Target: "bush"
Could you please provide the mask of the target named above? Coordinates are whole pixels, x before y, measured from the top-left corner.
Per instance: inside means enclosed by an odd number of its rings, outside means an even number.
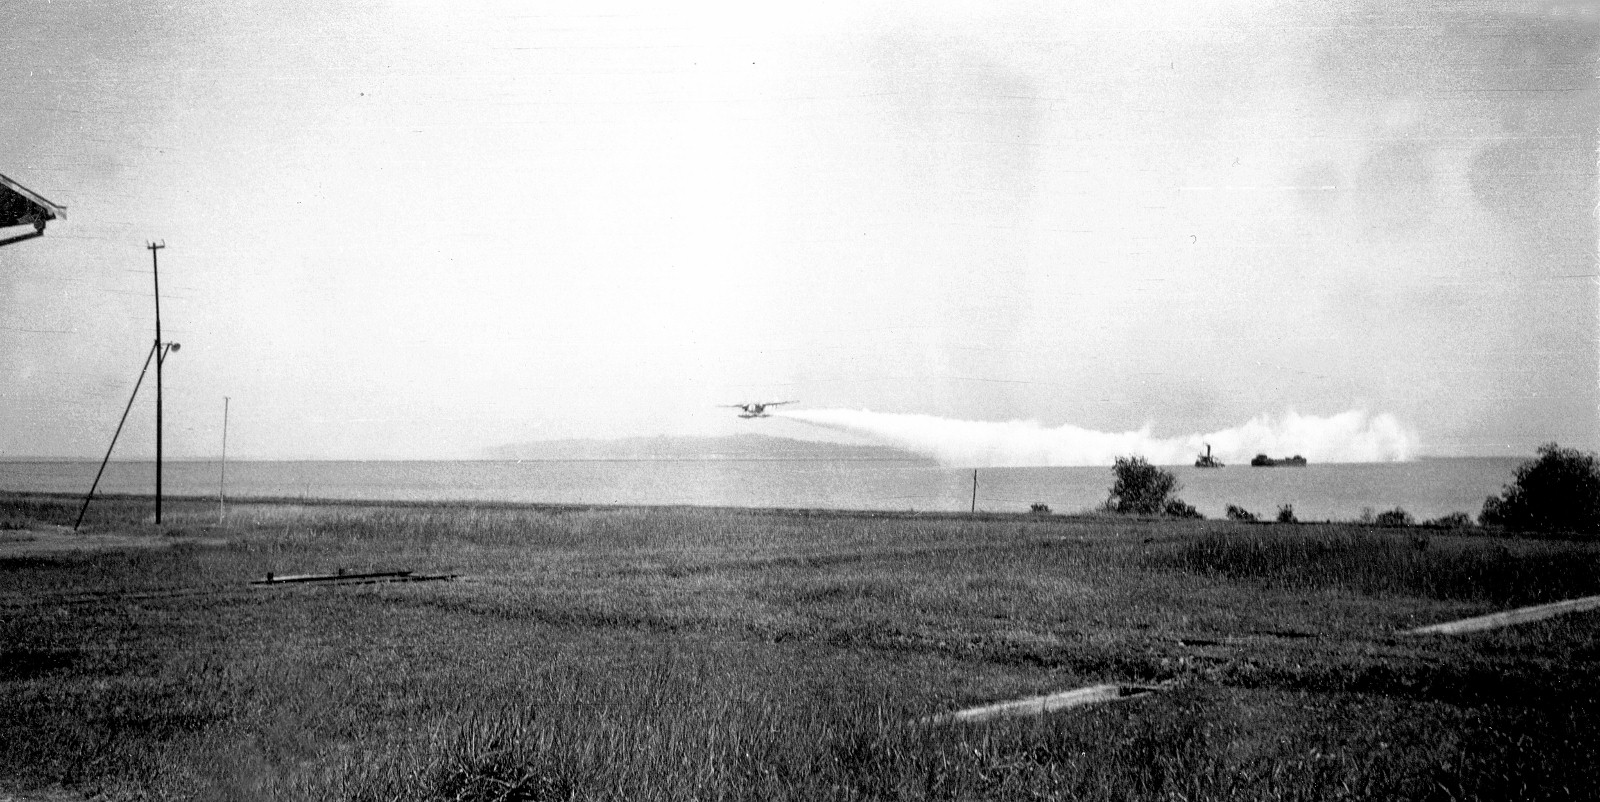
[[[1047,504],[1040,502],[1035,502],[1030,505],[1030,513],[1045,515],[1051,514],[1051,509]]]
[[[1276,519],[1278,523],[1298,523],[1291,504],[1285,504],[1280,506]]]
[[[1473,523],[1472,518],[1465,512],[1457,511],[1425,522],[1425,526],[1455,529],[1471,527]]]
[[[1120,513],[1154,515],[1162,512],[1179,488],[1176,476],[1170,472],[1150,464],[1142,457],[1116,457],[1113,469],[1116,479],[1107,502],[1107,509]]]
[[[1172,517],[1188,519],[1204,519],[1204,515],[1199,512],[1196,508],[1177,498],[1173,498],[1168,500],[1163,509],[1163,514]]]
[[[1385,527],[1404,527],[1414,525],[1415,521],[1412,515],[1399,506],[1394,509],[1378,513],[1373,520],[1374,524]]]
[[[1600,463],[1594,454],[1559,447],[1555,442],[1539,447],[1540,456],[1519,466],[1513,483],[1505,486],[1501,496],[1487,498],[1478,520],[1485,525],[1502,525],[1512,530],[1600,534]]]
[[[1227,518],[1233,521],[1254,522],[1258,521],[1258,517],[1254,514],[1236,505],[1229,504],[1226,508],[1225,513]]]

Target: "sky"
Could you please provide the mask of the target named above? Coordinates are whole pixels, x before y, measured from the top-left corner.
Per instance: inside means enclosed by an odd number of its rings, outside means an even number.
[[[1600,15],[1591,4],[1528,2],[813,3],[773,12],[736,4],[314,1],[105,4],[62,0],[9,7],[0,58],[0,172],[68,209],[40,238],[0,249],[0,458],[102,456],[154,338],[149,241],[161,242],[162,336],[183,346],[163,364],[166,455],[208,458],[221,452],[225,398],[229,456],[274,459],[471,459],[498,445],[548,439],[760,432],[791,437],[871,439],[872,432],[788,416],[744,421],[720,404],[781,399],[826,416],[859,413],[1180,439],[1266,421],[1379,420],[1403,434],[1406,456],[1530,455],[1541,442],[1600,449],[1600,279],[1596,279],[1596,58]],[[116,448],[120,459],[154,454],[153,369]]]

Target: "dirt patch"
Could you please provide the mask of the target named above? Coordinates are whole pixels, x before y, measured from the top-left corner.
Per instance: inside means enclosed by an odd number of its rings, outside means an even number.
[[[33,524],[27,528],[0,531],[0,558],[67,552],[102,551],[114,551],[169,548],[185,544],[205,546],[225,545],[226,539],[186,536],[162,536],[107,533],[74,533],[70,527],[44,524]]]

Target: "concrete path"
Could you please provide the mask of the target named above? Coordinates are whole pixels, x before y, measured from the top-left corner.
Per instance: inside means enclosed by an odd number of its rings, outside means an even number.
[[[1159,687],[1110,684],[1102,684],[1058,693],[977,707],[922,719],[919,723],[936,725],[955,723],[975,723],[998,718],[1041,715],[1059,710],[1106,702],[1111,702],[1140,697],[1158,691]]]
[[[1545,619],[1564,614],[1600,608],[1600,595],[1529,607],[1407,630],[1402,633],[1408,635],[1444,634],[1459,634],[1493,629]]]

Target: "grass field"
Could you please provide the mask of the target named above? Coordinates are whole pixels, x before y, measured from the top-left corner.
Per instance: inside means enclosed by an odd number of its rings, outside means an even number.
[[[0,494],[0,794],[58,787],[108,799],[544,800],[549,799],[1589,799],[1600,785],[1594,718],[1600,713],[1600,614],[1584,613],[1477,635],[1423,638],[1397,634],[1406,628],[1600,591],[1600,545],[1558,540],[1512,540],[1465,532],[1052,516],[977,516],[701,509],[560,509],[519,506],[239,503],[218,526],[214,502],[169,501],[164,528],[151,526],[148,500],[98,500],[79,540],[117,547],[75,551],[3,550],[73,520],[75,500]],[[1163,685],[1161,694],[1041,717],[944,728],[914,723],[927,714],[1109,681]],[[460,574],[456,582],[350,586],[249,586],[265,574],[403,569]]]

